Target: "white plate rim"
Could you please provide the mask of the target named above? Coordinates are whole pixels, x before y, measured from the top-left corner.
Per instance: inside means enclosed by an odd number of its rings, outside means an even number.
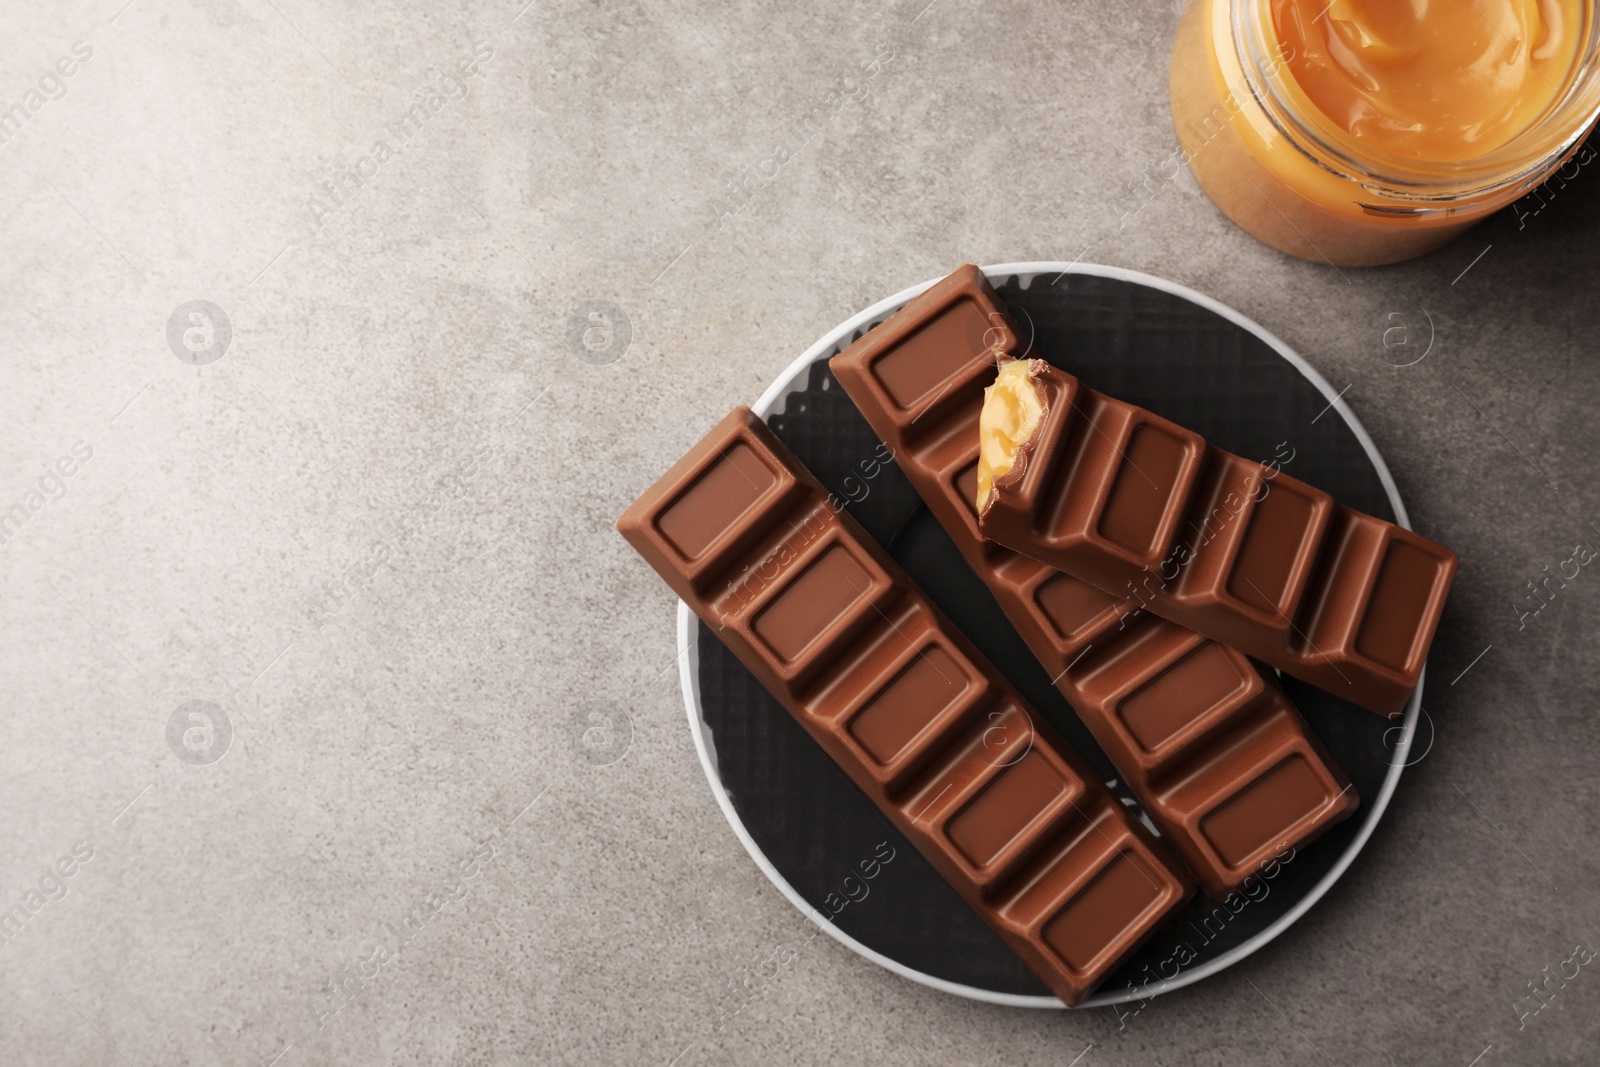
[[[1060,1009],[1068,1006],[1053,996],[1001,993],[943,979],[911,968],[865,945],[832,924],[789,884],[751,837],[721,782],[699,700],[699,667],[694,612],[680,600],[677,625],[681,687],[696,752],[714,798],[744,848],[765,876],[807,919],[851,951],[921,985],[977,1001],[1011,1007]],[[1318,389],[1353,432],[1374,467],[1400,526],[1410,529],[1409,517],[1387,464],[1361,422],[1328,381],[1289,345],[1248,317],[1217,300],[1187,286],[1136,270],[1082,262],[1028,261],[981,267],[991,282],[998,285],[1014,275],[1028,288],[1041,276],[1085,275],[1131,282],[1182,297],[1255,334]],[[1387,807],[1405,767],[1418,720],[1426,672],[1425,668],[1404,712],[1389,771],[1376,797],[1367,804],[1362,826],[1333,867],[1284,915],[1243,943],[1197,967],[1150,985],[1121,991],[1102,990],[1075,1007],[1092,1008],[1144,1000],[1190,985],[1236,964],[1277,938],[1329,891],[1362,850]],[[893,312],[941,279],[934,278],[905,289],[861,311],[830,330],[782,371],[751,408],[766,420],[814,362],[828,357],[861,329]]]

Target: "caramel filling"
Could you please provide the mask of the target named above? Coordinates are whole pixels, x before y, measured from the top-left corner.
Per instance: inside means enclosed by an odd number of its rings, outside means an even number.
[[[995,482],[1013,470],[1019,451],[1032,437],[1042,420],[1044,408],[1042,397],[1032,379],[1038,360],[1012,360],[1002,364],[994,383],[986,388],[984,404],[979,419],[980,450],[978,463],[976,504],[980,515],[988,503]]]

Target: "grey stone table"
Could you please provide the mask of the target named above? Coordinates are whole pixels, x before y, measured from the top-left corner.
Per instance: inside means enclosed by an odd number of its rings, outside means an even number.
[[[345,5],[309,0],[8,0],[0,49],[0,374],[0,647],[5,679],[0,799],[0,1062],[59,1064],[573,1063],[1232,1064],[1594,1063],[1600,983],[1574,947],[1600,946],[1595,770],[1599,578],[1587,569],[1542,600],[1529,588],[1599,537],[1598,177],[1588,172],[1417,263],[1358,272],[1286,259],[1231,228],[1172,160],[1164,77],[1173,6],[909,0],[884,7],[700,0],[602,5],[557,0]],[[1463,568],[1433,656],[1433,748],[1407,775],[1385,822],[1336,891],[1266,952],[1132,1015],[1010,1011],[963,1001],[900,980],[822,937],[796,947],[796,913],[757,873],[714,805],[686,731],[674,664],[674,600],[611,529],[623,506],[733,404],[749,401],[814,338],[860,307],[966,260],[1082,259],[1154,272],[1210,293],[1279,333],[1339,387],[1389,458],[1416,524],[1460,550]],[[1395,321],[1431,323],[1432,348],[1420,364],[1392,367],[1380,338]],[[728,1019],[728,988],[778,951],[788,963]]]

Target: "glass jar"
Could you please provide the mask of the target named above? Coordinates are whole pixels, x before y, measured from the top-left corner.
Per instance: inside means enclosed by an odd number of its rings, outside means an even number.
[[[1278,40],[1269,0],[1190,0],[1180,19],[1169,70],[1172,113],[1183,156],[1206,194],[1240,227],[1271,246],[1303,258],[1349,267],[1392,263],[1428,252],[1541,184],[1572,158],[1600,113],[1600,44],[1592,2],[1585,0],[1573,70],[1542,115],[1499,147],[1465,162],[1433,163],[1389,155],[1337,134],[1300,87],[1287,65],[1289,47]]]

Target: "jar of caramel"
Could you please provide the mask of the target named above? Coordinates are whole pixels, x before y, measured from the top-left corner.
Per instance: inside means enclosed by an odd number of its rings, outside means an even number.
[[[1175,40],[1170,75],[1172,112],[1184,160],[1215,204],[1247,232],[1278,249],[1307,259],[1351,266],[1391,263],[1427,252],[1585,157],[1573,157],[1600,113],[1600,49],[1593,0],[1189,0]]]

